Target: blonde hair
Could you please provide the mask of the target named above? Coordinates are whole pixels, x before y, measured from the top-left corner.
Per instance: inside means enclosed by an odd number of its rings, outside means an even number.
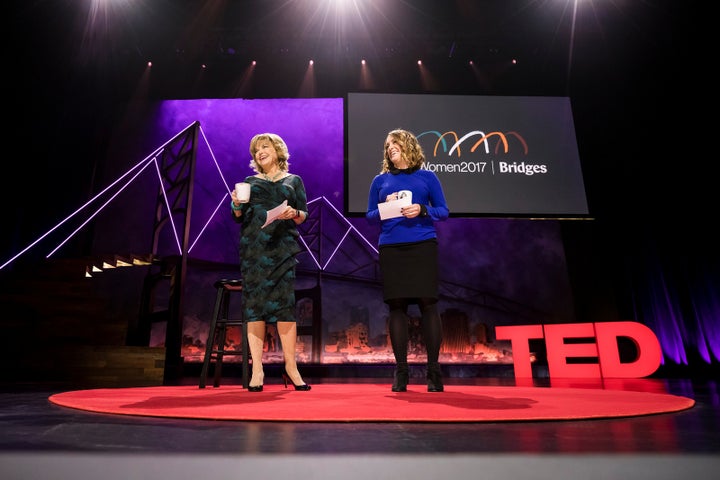
[[[398,142],[401,148],[401,155],[408,165],[408,170],[412,172],[421,168],[425,161],[425,156],[423,150],[414,134],[406,130],[400,129],[396,129],[389,132],[388,135]],[[383,146],[383,157],[381,173],[393,172],[398,170],[391,161],[387,149],[388,146],[386,142]]]
[[[256,135],[251,139],[249,149],[251,156],[251,160],[249,165],[256,173],[265,173],[260,165],[255,160],[255,154],[259,148],[257,146],[260,141],[266,140],[271,142],[278,156],[278,166],[281,171],[288,171],[290,154],[287,146],[284,140],[279,135],[272,133],[262,133]]]

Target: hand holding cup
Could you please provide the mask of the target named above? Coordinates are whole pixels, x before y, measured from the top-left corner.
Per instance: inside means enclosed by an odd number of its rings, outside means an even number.
[[[239,182],[235,184],[235,192],[237,199],[241,203],[245,203],[249,202],[250,198],[250,193],[251,187],[249,183],[245,182]]]

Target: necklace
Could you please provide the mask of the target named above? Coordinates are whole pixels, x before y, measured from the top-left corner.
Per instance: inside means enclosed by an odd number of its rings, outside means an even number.
[[[273,182],[279,178],[283,173],[283,171],[279,171],[278,173],[271,178],[270,176],[264,173],[263,172],[263,176],[265,180]]]

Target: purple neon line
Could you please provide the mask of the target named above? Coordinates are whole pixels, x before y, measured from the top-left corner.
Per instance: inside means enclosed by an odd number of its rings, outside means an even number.
[[[310,256],[317,267],[319,270],[324,271],[323,267],[321,267],[318,261],[302,236],[303,235],[299,235],[299,237],[306,250],[310,255]]]
[[[342,244],[342,243],[347,237],[351,231],[350,229],[347,229],[346,232],[338,243],[336,247],[331,254],[328,259],[323,268],[324,271],[326,267],[327,267],[332,260],[335,255],[340,248]]]
[[[162,174],[159,168],[158,162],[155,162],[156,170],[159,180],[160,187],[162,191],[163,198],[165,201],[166,207],[168,211],[168,217],[170,221],[173,233],[175,237],[178,249],[178,253],[182,253],[182,247],[178,236],[177,229],[173,220],[172,210],[169,203],[162,179]]]
[[[305,247],[306,251],[310,254],[310,256],[317,267],[319,269],[324,272],[324,270],[321,266],[318,259],[315,256],[301,234],[298,236]],[[312,204],[320,199],[320,197],[314,199],[307,202],[307,206]]]
[[[377,254],[379,253],[377,249],[362,235],[362,233],[357,230],[355,226],[344,217],[341,212],[339,212],[323,195],[321,198],[345,221],[348,226],[358,234],[373,251]]]
[[[140,175],[150,164],[152,159],[128,181],[127,181],[123,187],[116,192],[91,215],[72,232],[71,234],[46,256],[46,258],[49,258],[66,243],[91,220],[98,214]],[[156,160],[155,156],[153,160]]]
[[[188,253],[190,253],[210,223],[217,213],[220,208],[226,200],[228,194],[225,194],[221,200],[218,203],[215,209],[209,217],[199,233],[198,234],[192,244],[188,249]]]
[[[209,143],[202,127],[200,127],[200,131],[210,154],[212,158],[214,164],[223,183],[225,184],[229,195],[231,191],[230,186],[224,176],[221,169],[219,164],[211,147]]]
[[[169,219],[171,223],[172,229],[178,249],[178,253],[182,253],[182,247],[178,236],[177,229],[174,222],[172,213],[162,179],[162,175],[159,169],[159,167],[156,160],[155,164],[161,190],[165,201]],[[193,126],[196,122],[192,122],[160,147],[155,151],[157,152],[165,147],[183,134],[187,130]],[[201,134],[203,130],[200,128]]]
[[[228,193],[224,195],[213,212],[208,218],[206,222],[188,250],[189,254],[195,245],[200,239],[200,238],[210,223],[217,213],[223,202],[231,192],[230,187],[223,175],[218,162],[211,147],[202,127],[200,126],[199,130],[205,142],[205,144],[211,156],[220,177],[222,181],[226,186]]]

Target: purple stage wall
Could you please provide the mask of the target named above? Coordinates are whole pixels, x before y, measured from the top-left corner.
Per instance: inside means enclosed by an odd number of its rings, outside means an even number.
[[[190,258],[218,267],[214,269],[189,269],[183,311],[185,361],[199,361],[203,351],[215,294],[212,285],[217,278],[239,275],[238,243],[239,227],[230,217],[228,191],[234,183],[251,174],[248,146],[253,134],[270,131],[281,135],[290,147],[290,171],[303,176],[313,214],[322,217],[321,248],[315,245],[300,255],[298,289],[320,284],[322,291],[322,322],[323,340],[322,363],[384,363],[393,359],[386,335],[386,310],[377,280],[376,250],[378,231],[363,219],[343,217],[344,112],[342,98],[253,100],[235,99],[175,100],[156,104],[150,112],[134,113],[114,137],[111,159],[103,175],[108,184],[196,120],[201,127],[192,210]],[[573,304],[558,220],[452,218],[438,225],[442,284],[440,305],[445,338],[441,360],[446,363],[512,363],[512,354],[507,343],[494,341],[494,326],[503,325],[575,322]],[[111,213],[99,218],[94,248],[98,251],[148,252],[151,242],[151,225],[158,184],[154,169],[147,169],[109,208]],[[298,360],[308,362],[311,356],[309,339],[301,337]],[[384,138],[366,139],[377,146],[377,157],[366,159],[380,166]],[[271,343],[267,361],[281,361],[281,353]],[[423,361],[423,350],[417,339],[412,360]],[[153,331],[154,344],[161,344],[165,336],[160,328]],[[299,316],[307,314],[307,305],[300,306]]]

